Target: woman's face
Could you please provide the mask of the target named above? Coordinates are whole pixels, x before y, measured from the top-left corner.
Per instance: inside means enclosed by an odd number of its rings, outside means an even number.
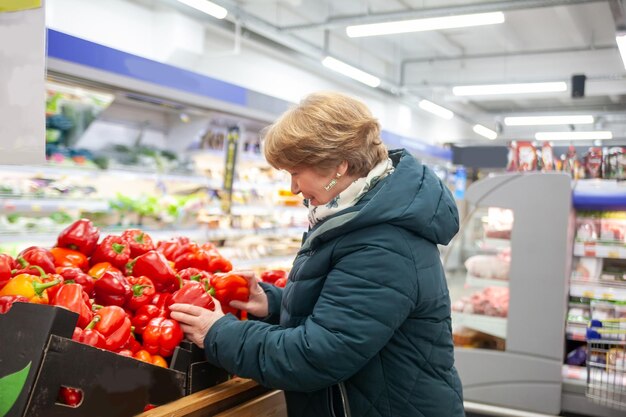
[[[339,193],[340,189],[339,184],[327,191],[324,187],[327,186],[336,175],[337,171],[332,171],[326,174],[321,174],[314,169],[309,167],[301,167],[287,170],[291,176],[291,192],[294,194],[301,194],[304,198],[309,200],[309,205],[319,206],[327,203]]]

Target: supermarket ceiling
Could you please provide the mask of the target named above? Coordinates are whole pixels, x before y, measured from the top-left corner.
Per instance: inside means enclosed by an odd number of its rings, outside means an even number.
[[[563,0],[542,1],[532,0],[498,1],[448,0],[212,0],[228,10],[227,22],[237,21],[247,30],[320,63],[324,57],[330,56],[381,79],[378,89],[417,104],[424,99],[453,111],[456,116],[470,123],[478,123],[499,133],[499,138],[514,139],[533,134],[538,128],[508,125],[506,118],[514,116],[591,115],[594,121],[587,118],[584,125],[577,121],[564,125],[546,125],[544,131],[612,131],[615,139],[626,139],[626,72],[615,37],[626,25],[623,1]],[[495,14],[501,12],[501,22],[486,25],[373,36],[351,37],[346,33],[349,26],[404,20],[428,19],[473,14]],[[550,83],[558,92],[485,95],[486,87],[481,87],[477,94],[464,95],[453,87],[510,84]]]

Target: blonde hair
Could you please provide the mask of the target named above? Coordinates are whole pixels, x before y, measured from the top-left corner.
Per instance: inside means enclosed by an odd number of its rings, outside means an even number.
[[[298,167],[313,167],[319,172],[327,171],[336,167],[344,161],[348,162],[347,174],[363,177],[377,164],[388,157],[387,150],[380,137],[380,126],[365,104],[353,98],[334,92],[320,92],[309,95],[296,106],[287,111],[272,125],[264,132],[263,148],[266,159],[274,167],[280,169],[292,169]]]

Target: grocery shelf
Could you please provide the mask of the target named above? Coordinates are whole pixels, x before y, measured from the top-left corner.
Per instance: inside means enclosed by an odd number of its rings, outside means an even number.
[[[478,242],[479,247],[486,249],[498,249],[498,250],[510,248],[511,241],[509,239],[495,238],[485,238]]]
[[[489,287],[509,287],[509,280],[504,280],[488,279],[475,276],[468,273],[466,276],[466,285],[472,287],[482,287],[480,288]]]
[[[582,281],[570,280],[570,296],[619,301],[626,301],[626,283],[591,281]]]
[[[574,256],[607,258],[622,259],[626,259],[626,246],[622,243],[611,244],[592,242],[576,242],[574,246]]]
[[[293,215],[299,215],[306,216],[307,212],[306,208],[303,206],[294,207],[284,206],[265,206],[243,205],[233,205],[231,209],[231,214],[236,215],[255,215],[259,216],[276,214]]]
[[[302,227],[284,228],[235,229],[210,229],[198,227],[196,228],[180,228],[162,229],[156,230],[152,229],[141,229],[146,233],[155,241],[165,240],[178,236],[184,236],[194,241],[220,240],[242,238],[248,236],[269,236],[290,237],[299,238],[306,229]],[[31,232],[27,231],[15,232],[0,232],[0,239],[4,241],[19,242],[30,242],[45,246],[54,244],[59,234],[65,226],[61,226],[58,230],[54,230],[45,232]],[[101,235],[106,235],[110,234],[117,235],[121,234],[126,228],[121,228],[105,228],[101,229]],[[134,228],[139,226],[130,226],[127,228]]]
[[[305,230],[305,227],[292,227],[290,228],[268,228],[246,229],[218,229],[206,231],[206,239],[211,240],[220,240],[240,238],[248,236],[269,236],[292,237],[300,237]]]
[[[60,211],[79,210],[93,212],[101,212],[109,210],[109,202],[105,200],[84,199],[58,198],[43,197],[41,198],[0,198],[0,212],[51,212]]]
[[[494,317],[482,315],[456,312],[452,312],[452,321],[454,326],[462,326],[495,336],[502,338],[506,338],[507,326],[507,319],[502,317]]]
[[[139,169],[135,170],[131,168],[125,169],[111,169],[103,170],[90,168],[72,167],[58,167],[46,165],[32,166],[12,166],[0,165],[0,172],[24,173],[34,177],[39,176],[53,176],[68,177],[81,176],[95,178],[102,176],[111,176],[132,179],[157,180],[200,184],[209,186],[212,188],[222,188],[222,181],[204,176],[199,175],[177,174],[164,174],[153,172],[147,172]]]

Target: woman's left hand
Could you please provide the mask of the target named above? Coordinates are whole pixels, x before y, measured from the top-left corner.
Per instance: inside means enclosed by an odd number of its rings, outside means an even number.
[[[184,333],[189,340],[201,348],[204,348],[204,340],[206,335],[215,322],[224,316],[220,303],[214,298],[215,306],[215,311],[210,310],[189,304],[173,304],[169,307],[171,311],[171,317],[179,322]]]

